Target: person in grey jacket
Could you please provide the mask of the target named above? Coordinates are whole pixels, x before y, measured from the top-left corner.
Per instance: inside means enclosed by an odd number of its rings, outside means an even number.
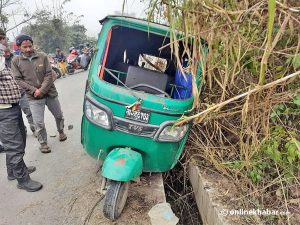
[[[45,53],[35,51],[33,47],[33,41],[30,36],[22,34],[16,38],[16,45],[20,47],[21,51],[21,55],[14,57],[12,61],[12,71],[16,81],[21,88],[24,89],[27,95],[35,126],[38,140],[41,145],[40,149],[42,153],[47,153],[51,152],[50,148],[47,143],[47,134],[44,121],[45,106],[47,105],[48,109],[53,115],[55,119],[60,141],[64,141],[68,138],[64,132],[64,119],[59,100],[58,99],[58,93],[54,85],[51,66]]]

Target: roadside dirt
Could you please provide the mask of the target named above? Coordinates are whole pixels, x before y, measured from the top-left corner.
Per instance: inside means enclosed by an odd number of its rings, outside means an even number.
[[[67,215],[66,219],[62,224],[68,225],[72,225],[76,224],[81,225],[126,225],[130,224],[143,225],[150,225],[150,220],[147,214],[152,207],[157,203],[151,197],[151,193],[148,197],[146,192],[148,184],[143,182],[131,182],[129,191],[129,195],[127,200],[126,205],[120,217],[115,221],[110,221],[104,217],[102,211],[103,207],[104,199],[100,200],[102,198],[102,194],[98,191],[101,184],[98,173],[97,178],[93,178],[89,184],[85,186],[79,188],[74,192],[74,196],[70,199],[66,200],[65,208],[63,209]]]

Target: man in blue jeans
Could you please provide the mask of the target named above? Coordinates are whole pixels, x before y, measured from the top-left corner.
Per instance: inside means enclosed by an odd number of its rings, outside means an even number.
[[[56,122],[56,126],[59,133],[59,141],[64,141],[68,138],[64,132],[64,119],[59,100],[58,99],[58,93],[53,82],[52,70],[47,55],[41,52],[36,52],[33,47],[33,41],[31,37],[27,35],[19,35],[16,39],[16,45],[20,47],[21,51],[21,55],[14,57],[12,61],[12,72],[19,86],[25,91],[29,101],[30,110],[31,110],[36,130],[37,137],[40,144],[41,144],[40,149],[42,153],[47,153],[51,152],[50,148],[47,143],[47,134],[44,119],[45,107],[46,105],[54,117]]]
[[[0,51],[0,140],[3,146],[3,149],[6,154],[6,163],[8,176],[8,180],[13,180],[17,179],[18,183],[17,187],[31,192],[37,191],[42,188],[42,184],[30,179],[29,173],[33,172],[37,169],[34,167],[27,167],[23,159],[25,153],[26,139],[26,135],[25,128],[19,103],[21,96],[18,86],[12,76],[10,69],[6,67],[2,51]],[[0,30],[0,40],[6,37],[5,33]]]

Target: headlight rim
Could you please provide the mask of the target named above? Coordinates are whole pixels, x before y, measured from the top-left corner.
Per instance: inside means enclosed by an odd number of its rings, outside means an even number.
[[[100,103],[88,96],[85,96],[84,102],[84,106],[83,111],[84,109],[84,115],[87,119],[87,120],[96,125],[105,129],[109,130],[113,130],[113,114],[111,109],[105,105],[104,105]],[[86,113],[86,101],[87,101],[95,107],[103,111],[107,114],[108,120],[108,126],[107,126],[97,123],[89,118]]]
[[[167,121],[163,122],[160,126],[160,127],[156,133],[154,137],[154,140],[160,142],[174,142],[172,143],[180,142],[184,137],[188,131],[190,126],[189,124],[186,124],[182,126],[187,126],[185,133],[180,139],[174,140],[160,140],[159,137],[162,132],[165,128],[169,126],[172,126],[177,122],[173,121]]]

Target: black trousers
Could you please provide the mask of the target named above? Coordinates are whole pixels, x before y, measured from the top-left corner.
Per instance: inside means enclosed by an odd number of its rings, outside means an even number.
[[[6,109],[0,109],[0,140],[3,144],[6,155],[6,160],[7,172],[9,176],[13,176],[17,178],[18,182],[23,182],[29,179],[27,167],[23,159],[25,153],[26,139],[26,134],[20,106],[15,104],[13,107]]]

